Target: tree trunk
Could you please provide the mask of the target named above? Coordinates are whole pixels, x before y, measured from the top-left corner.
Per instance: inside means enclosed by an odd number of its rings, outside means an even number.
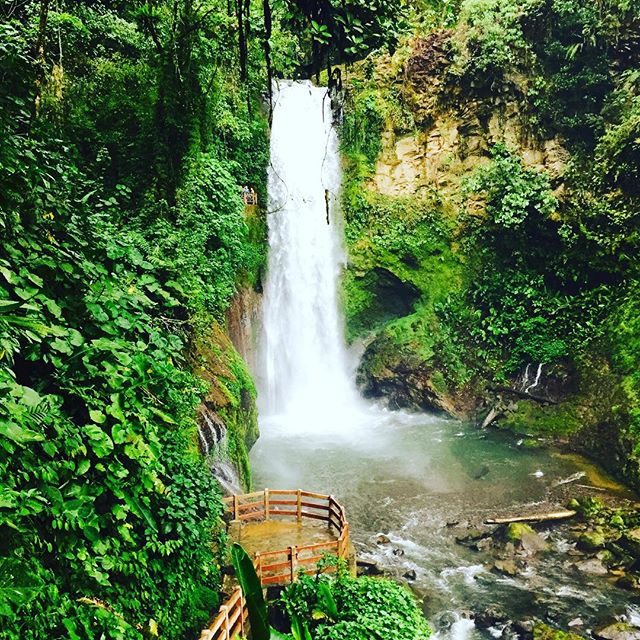
[[[246,81],[247,73],[247,46],[244,19],[244,5],[243,0],[236,0],[236,15],[238,23],[238,38],[239,50],[240,72],[240,79],[242,82]]]
[[[263,10],[265,30],[263,45],[265,60],[267,75],[267,87],[269,102],[269,122],[271,125],[273,113],[273,96],[272,77],[271,54],[271,49],[270,40],[272,32],[272,21],[269,0],[263,0]]]
[[[43,87],[45,78],[46,66],[45,51],[46,35],[48,20],[48,16],[51,0],[41,0],[40,6],[38,32],[37,37],[35,50],[36,66],[36,92],[34,104],[35,114],[37,116],[40,107]]]

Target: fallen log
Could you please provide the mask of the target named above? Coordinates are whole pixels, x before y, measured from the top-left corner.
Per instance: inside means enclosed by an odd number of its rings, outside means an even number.
[[[578,513],[573,510],[562,510],[558,511],[538,514],[531,514],[500,518],[492,518],[485,520],[485,524],[506,524],[522,522],[540,522],[561,520],[570,518],[576,515]]]
[[[504,412],[500,409],[498,409],[496,404],[496,406],[492,407],[487,415],[484,419],[481,425],[481,429],[485,429],[492,425],[498,418],[502,416]]]
[[[558,401],[547,397],[540,396],[516,389],[504,386],[499,386],[495,387],[489,387],[489,390],[498,393],[505,393],[544,404],[558,404]]]

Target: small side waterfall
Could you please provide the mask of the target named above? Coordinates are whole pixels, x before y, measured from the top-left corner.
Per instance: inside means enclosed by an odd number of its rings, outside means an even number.
[[[263,310],[263,333],[261,345],[260,406],[262,418],[274,418],[295,432],[341,430],[349,416],[361,404],[349,366],[338,305],[338,282],[344,259],[342,244],[342,229],[337,211],[340,182],[340,166],[337,137],[326,90],[305,82],[284,82],[277,91],[271,138],[271,166],[269,174],[269,258]]]
[[[226,458],[226,452],[228,447],[226,427],[222,419],[207,405],[203,403],[198,412],[198,431],[200,450],[202,454],[206,459],[214,475],[218,480],[225,495],[231,495],[242,492],[242,485],[236,469]]]

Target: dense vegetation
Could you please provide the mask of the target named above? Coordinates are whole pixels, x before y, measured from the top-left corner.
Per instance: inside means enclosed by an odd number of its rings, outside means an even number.
[[[0,3],[0,237],[0,636],[10,638],[86,638],[193,637],[218,605],[220,555],[224,550],[220,490],[203,456],[211,447],[198,431],[198,407],[204,407],[227,430],[220,455],[234,462],[246,484],[251,482],[246,448],[256,437],[255,389],[245,366],[224,332],[225,315],[238,287],[259,287],[265,252],[264,211],[246,211],[241,198],[243,184],[256,188],[261,206],[266,202],[270,76],[327,65],[327,58],[351,58],[394,38],[385,36],[395,3],[322,4],[321,16],[302,3],[202,1],[7,0]]]
[[[227,437],[221,455],[233,461],[249,485],[247,447],[255,437],[255,390],[243,362],[225,335],[225,316],[239,287],[260,287],[264,253],[271,77],[325,73],[340,85],[332,66],[340,64],[348,89],[341,134],[347,159],[344,199],[350,267],[344,279],[349,336],[369,339],[362,376],[370,381],[401,370],[426,375],[431,401],[455,412],[468,409],[491,383],[511,384],[537,363],[567,388],[557,409],[523,403],[504,418],[514,428],[568,434],[587,424],[596,430],[582,440],[635,480],[640,431],[640,291],[637,268],[640,159],[639,12],[632,0],[425,0],[408,4],[395,0],[254,1],[186,0],[4,0],[0,8],[0,636],[10,638],[192,638],[219,603],[219,565],[224,547],[220,491],[201,449],[196,410],[205,406],[223,421]],[[429,634],[408,593],[391,583],[341,577],[336,581],[304,579],[284,593],[280,607],[301,617],[316,638],[423,637]],[[394,140],[413,135],[427,151],[435,125],[446,135],[448,121],[463,143],[427,160],[440,165],[399,194],[375,181]],[[340,609],[321,618],[313,612],[328,588]],[[240,197],[244,184],[256,188],[261,206],[248,213]],[[531,162],[531,152],[552,141],[562,151]],[[616,455],[601,434],[615,430]]]
[[[289,617],[308,629],[312,638],[319,640],[341,640],[345,639],[364,640],[383,638],[391,640],[426,640],[430,635],[430,630],[411,592],[406,588],[386,579],[363,577],[353,579],[343,567],[335,579],[325,575],[303,576],[285,590],[276,605]]]
[[[263,198],[267,156],[267,123],[259,104],[260,86],[239,83],[233,19],[222,5],[182,3],[7,2],[0,27],[2,66],[0,177],[0,298],[0,510],[1,514],[0,617],[3,637],[139,637],[142,630],[173,638],[195,633],[217,605],[220,492],[199,453],[195,409],[207,392],[207,385],[192,373],[197,337],[222,318],[238,283],[255,281],[263,260],[262,222],[246,225],[240,185],[254,184]],[[252,73],[265,75],[252,57]],[[227,389],[240,377],[229,374]]]
[[[640,363],[640,335],[637,330],[638,187],[638,73],[640,12],[636,3],[614,0],[596,3],[579,0],[466,0],[458,4],[442,2],[421,13],[417,35],[403,40],[395,55],[380,55],[354,67],[349,82],[342,139],[348,162],[344,203],[351,265],[344,284],[349,337],[365,336],[369,343],[359,375],[369,393],[389,395],[396,404],[441,408],[467,417],[484,401],[496,406],[504,424],[528,433],[567,435],[584,428],[579,442],[635,483],[640,442],[637,369]],[[491,387],[527,388],[534,383],[539,365],[543,372],[536,391],[564,401],[556,408],[525,401],[491,400]],[[423,382],[403,384],[407,373]]]

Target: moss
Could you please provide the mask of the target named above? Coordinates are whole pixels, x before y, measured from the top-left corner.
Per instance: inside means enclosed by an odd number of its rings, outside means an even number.
[[[560,630],[540,622],[538,622],[534,625],[533,636],[534,640],[582,640],[582,636],[573,633]]]
[[[198,339],[193,349],[194,367],[198,375],[209,384],[209,390],[204,402],[218,414],[224,423],[226,430],[226,437],[223,441],[227,450],[218,451],[217,455],[232,462],[236,468],[243,484],[248,490],[251,486],[251,476],[248,452],[259,436],[255,386],[246,365],[221,326],[215,323],[204,336]]]
[[[570,435],[578,431],[583,424],[578,407],[570,402],[566,402],[558,405],[548,405],[544,406],[532,401],[519,401],[515,411],[508,412],[504,419],[500,422],[500,426],[507,428],[517,433],[532,435],[541,435],[547,437],[561,437]]]
[[[577,541],[578,547],[586,551],[597,551],[603,548],[606,542],[606,538],[603,532],[595,530],[597,531],[586,532],[580,535]]]
[[[507,540],[515,543],[521,541],[523,537],[527,535],[527,534],[536,535],[532,527],[524,523],[510,523],[506,530],[506,536]]]

